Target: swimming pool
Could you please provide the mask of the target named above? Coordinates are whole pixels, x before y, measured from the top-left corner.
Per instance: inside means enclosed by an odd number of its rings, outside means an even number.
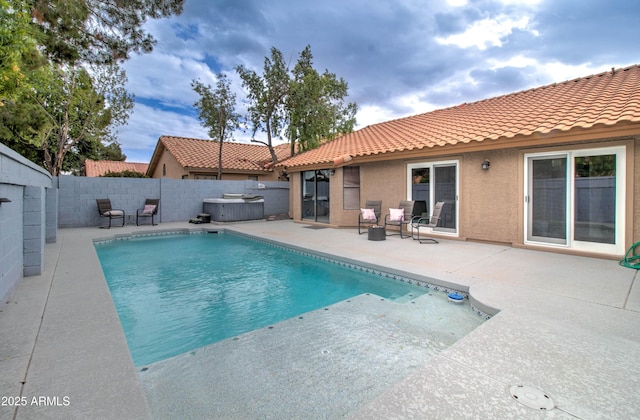
[[[381,274],[338,264],[328,263],[311,255],[271,245],[230,233],[176,234],[162,237],[154,236],[99,242],[95,246],[136,366],[145,365],[321,308],[364,293],[378,295],[385,299],[400,301],[412,300],[430,290],[426,287],[388,278]]]

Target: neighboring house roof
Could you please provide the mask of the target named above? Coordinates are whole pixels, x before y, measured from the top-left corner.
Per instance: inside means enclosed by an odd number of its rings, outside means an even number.
[[[149,165],[146,163],[142,163],[119,161],[110,161],[106,160],[98,161],[87,159],[85,162],[85,175],[88,177],[95,177],[102,176],[107,173],[112,172],[116,173],[126,171],[138,172],[142,174],[145,174]]]
[[[218,169],[219,144],[217,141],[191,138],[168,136],[161,136],[152,157],[148,173],[153,172],[163,150],[173,155],[180,165],[185,168],[196,169]],[[263,145],[232,142],[224,142],[222,153],[222,165],[224,170],[243,171],[270,171],[272,160],[268,147]],[[290,144],[282,144],[273,147],[278,160],[284,159],[290,155]]]
[[[621,123],[640,123],[640,64],[628,67],[573,80],[549,85],[493,98],[372,125],[337,138],[315,149],[290,158],[280,164],[289,168],[333,163],[340,164],[342,156],[373,158],[377,155],[398,152],[417,151],[455,146],[457,151],[464,145],[471,146],[490,141],[497,141],[508,147],[510,139],[521,136],[540,137],[575,129],[610,126]]]

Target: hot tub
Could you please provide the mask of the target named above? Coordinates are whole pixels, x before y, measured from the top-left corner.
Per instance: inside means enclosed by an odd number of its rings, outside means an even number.
[[[203,212],[211,215],[212,221],[227,222],[231,221],[258,220],[264,218],[264,200],[263,196],[248,195],[242,194],[224,194],[223,198],[207,198],[203,200]]]

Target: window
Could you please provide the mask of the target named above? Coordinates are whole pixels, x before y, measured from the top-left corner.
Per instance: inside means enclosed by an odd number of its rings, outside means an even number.
[[[162,171],[162,176],[166,176],[166,164],[163,164]]]
[[[258,181],[258,176],[256,175],[250,175],[249,177],[248,175],[248,180],[254,181]]]
[[[359,167],[355,166],[343,167],[343,209],[348,210],[358,210],[360,207],[360,174]]]
[[[217,175],[203,174],[194,174],[194,179],[197,180],[215,180],[217,179]]]

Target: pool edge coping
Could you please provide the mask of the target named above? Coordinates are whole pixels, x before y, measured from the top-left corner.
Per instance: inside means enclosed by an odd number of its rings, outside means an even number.
[[[451,282],[371,263],[343,257],[337,255],[310,249],[234,230],[229,227],[212,227],[202,226],[191,228],[174,228],[149,231],[144,230],[126,233],[115,233],[107,237],[92,239],[94,246],[101,242],[108,242],[116,240],[124,240],[139,237],[156,237],[180,234],[189,234],[206,232],[211,233],[218,232],[229,233],[248,238],[273,246],[279,247],[305,255],[341,265],[347,265],[353,268],[367,271],[371,270],[376,274],[390,279],[413,284],[413,280],[420,285],[441,292],[449,293],[454,292],[462,294],[465,299],[469,301],[473,313],[486,321],[498,314],[500,310],[485,304],[473,297],[469,286],[465,286]]]

